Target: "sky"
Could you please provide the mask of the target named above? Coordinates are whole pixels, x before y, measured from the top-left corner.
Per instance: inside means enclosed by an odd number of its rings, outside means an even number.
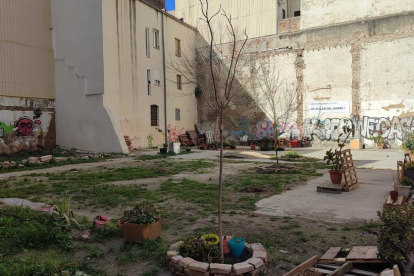
[[[175,0],[165,0],[166,5],[166,9],[167,11],[174,10],[175,8]]]

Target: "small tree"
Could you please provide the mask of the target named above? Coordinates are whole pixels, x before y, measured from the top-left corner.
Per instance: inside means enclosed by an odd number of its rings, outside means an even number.
[[[387,209],[382,212],[378,212],[379,217],[383,223],[380,227],[380,231],[378,236],[379,252],[380,257],[390,262],[397,263],[404,272],[406,276],[413,276],[412,272],[414,263],[414,206],[403,206],[398,208]]]
[[[268,56],[266,57],[259,57],[257,60],[253,61],[252,69],[253,73],[252,88],[257,105],[261,108],[268,118],[272,120],[274,125],[274,146],[277,163],[279,162],[277,149],[279,145],[278,141],[279,133],[280,135],[279,129],[281,125],[287,125],[293,114],[297,109],[297,97],[296,90],[291,86],[280,80],[280,73],[275,60],[272,65],[272,59]]]

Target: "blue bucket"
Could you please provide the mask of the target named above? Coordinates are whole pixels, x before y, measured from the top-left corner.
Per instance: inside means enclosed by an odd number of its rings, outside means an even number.
[[[228,244],[230,248],[232,254],[234,258],[238,259],[242,256],[244,251],[245,241],[243,238],[233,238],[229,240]]]

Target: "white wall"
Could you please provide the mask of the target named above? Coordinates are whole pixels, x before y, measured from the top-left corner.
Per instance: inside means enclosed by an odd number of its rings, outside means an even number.
[[[56,90],[56,116],[57,144],[62,146],[100,152],[128,152],[120,130],[119,121],[112,116],[112,111],[107,109],[103,106],[104,80],[102,27],[102,11],[101,0],[73,0],[69,1],[63,0],[52,0],[52,23],[54,35]]]
[[[410,0],[302,0],[301,23],[301,29],[304,29],[323,26],[368,18],[395,14],[412,11],[414,10],[414,1]]]

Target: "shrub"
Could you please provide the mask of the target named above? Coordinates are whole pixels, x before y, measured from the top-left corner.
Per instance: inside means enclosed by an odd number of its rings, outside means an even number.
[[[202,238],[193,236],[186,239],[179,249],[179,254],[185,257],[189,257],[201,262],[209,262],[211,263],[216,262],[220,262],[220,247],[216,244],[206,243]]]
[[[396,208],[390,209],[378,213],[382,223],[378,237],[379,251],[380,257],[388,261],[399,264],[400,268],[402,268],[406,275],[412,275],[412,271],[414,262],[414,206],[404,206]]]

